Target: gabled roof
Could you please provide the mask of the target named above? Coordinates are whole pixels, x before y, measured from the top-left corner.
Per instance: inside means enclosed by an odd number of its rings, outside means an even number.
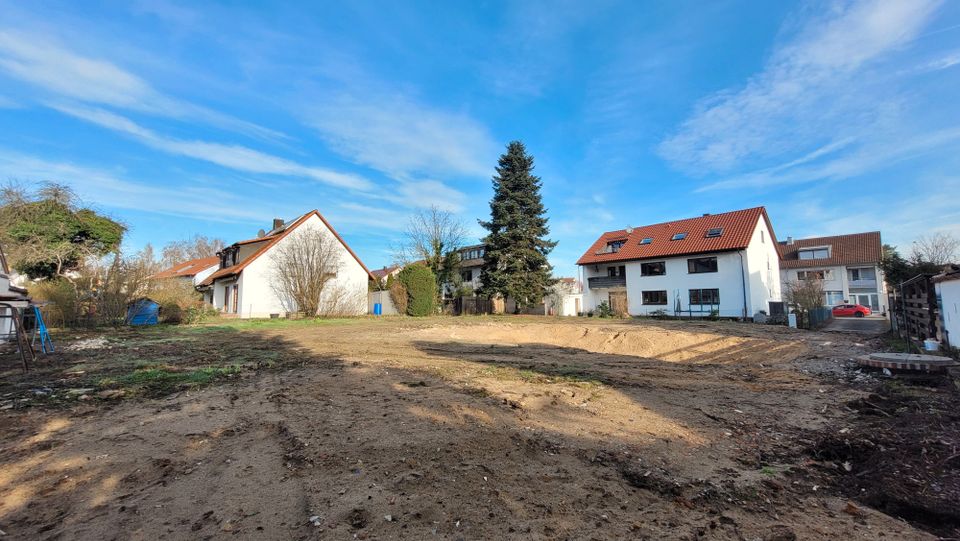
[[[871,232],[810,238],[794,240],[792,244],[780,243],[778,247],[781,268],[803,268],[860,264],[876,264],[882,260],[882,247],[880,231]],[[798,251],[804,248],[823,247],[830,246],[830,257],[822,259],[799,259]]]
[[[943,272],[933,277],[933,282],[942,282],[949,281],[960,280],[960,265],[953,264],[945,266]]]
[[[764,219],[770,234],[774,236],[773,229],[764,206],[718,214],[710,214],[697,217],[632,228],[631,232],[620,230],[603,233],[577,261],[577,265],[582,265],[631,260],[667,257],[744,249],[748,246],[760,219]],[[618,252],[608,252],[608,243],[622,241],[622,245]],[[707,231],[715,228],[723,228],[718,236],[707,237]],[[670,240],[678,233],[687,233],[683,240]],[[650,239],[650,243],[640,244],[644,239]],[[776,243],[775,236],[769,242]]]
[[[359,263],[370,279],[377,280],[359,258],[327,220],[315,209],[300,217],[292,223],[281,230],[274,230],[264,237],[240,242],[247,243],[266,240],[255,252],[236,265],[218,270],[205,279],[199,286],[208,286],[212,284],[218,279],[238,275],[247,266],[270,249],[274,245],[312,216],[316,215],[355,260]]]
[[[373,271],[370,273],[377,279],[382,279],[386,277],[396,271],[403,267],[396,265],[384,267]]]
[[[150,276],[151,279],[158,279],[182,277],[192,277],[204,270],[214,266],[218,266],[220,260],[216,255],[211,257],[199,258],[183,262]]]

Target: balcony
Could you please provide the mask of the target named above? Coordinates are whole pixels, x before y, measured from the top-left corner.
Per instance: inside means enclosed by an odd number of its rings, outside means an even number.
[[[588,278],[588,287],[591,289],[601,289],[619,287],[626,287],[626,276],[602,276],[598,277]]]
[[[877,286],[877,279],[862,279],[860,280],[849,280],[848,285],[849,288],[868,289],[876,290]]]

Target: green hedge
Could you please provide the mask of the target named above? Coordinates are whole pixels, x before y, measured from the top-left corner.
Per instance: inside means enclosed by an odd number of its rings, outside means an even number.
[[[436,280],[432,271],[424,265],[419,263],[410,265],[402,269],[398,275],[398,279],[406,288],[408,300],[406,314],[413,316],[426,316],[435,314],[436,300]]]

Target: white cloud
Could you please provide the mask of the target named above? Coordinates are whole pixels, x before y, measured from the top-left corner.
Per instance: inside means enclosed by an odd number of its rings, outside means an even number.
[[[362,97],[347,95],[328,100],[308,114],[308,121],[334,150],[350,159],[383,172],[395,178],[407,178],[423,175],[451,175],[484,176],[491,174],[498,147],[486,128],[466,114],[437,110],[422,106],[402,95],[379,95],[367,93]]]
[[[0,95],[0,109],[15,109],[21,107],[18,103],[12,99],[2,95]]]
[[[108,61],[81,55],[58,43],[50,37],[0,28],[0,67],[7,76],[30,84],[58,97],[184,120],[197,121],[263,139],[286,139],[285,134],[199,106],[169,97],[159,92],[142,78]]]
[[[355,175],[342,173],[323,168],[305,165],[239,145],[228,145],[195,140],[183,140],[162,136],[122,116],[100,109],[60,104],[50,104],[51,107],[63,113],[130,136],[151,147],[166,152],[205,161],[235,170],[254,173],[307,177],[333,186],[358,190],[370,190],[373,186],[368,180]]]
[[[122,174],[67,162],[48,161],[37,157],[0,150],[0,169],[10,178],[34,181],[47,180],[66,184],[73,188],[82,199],[109,207],[229,222],[266,222],[270,218],[257,209],[262,208],[250,201],[241,200],[233,192],[193,186],[162,187],[121,178]],[[218,201],[217,212],[211,212],[211,201]]]
[[[870,68],[901,49],[917,35],[930,20],[939,3],[935,1],[895,2],[873,0],[853,4],[835,11],[826,17],[808,22],[793,39],[775,50],[763,71],[753,77],[740,89],[722,91],[702,101],[678,130],[659,145],[659,154],[681,169],[697,173],[723,173],[761,160],[822,146],[824,137],[831,137],[834,141],[873,132],[898,122],[901,108],[898,97],[881,75],[873,77]]]

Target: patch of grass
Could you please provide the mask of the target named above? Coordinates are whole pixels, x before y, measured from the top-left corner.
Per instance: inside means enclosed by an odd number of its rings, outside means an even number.
[[[761,468],[760,473],[769,476],[775,476],[778,472],[773,468],[769,466],[763,466],[765,467]]]
[[[120,387],[134,392],[139,391],[149,396],[162,396],[176,391],[184,387],[198,387],[207,385],[217,380],[240,372],[242,368],[238,365],[218,367],[206,367],[190,370],[178,370],[168,366],[158,366],[154,365],[138,369],[131,373],[118,377],[101,379],[98,387],[105,388],[113,388]]]
[[[884,334],[880,337],[883,348],[891,352],[906,353],[912,352],[914,348],[905,340],[900,337],[895,333],[891,331]]]

